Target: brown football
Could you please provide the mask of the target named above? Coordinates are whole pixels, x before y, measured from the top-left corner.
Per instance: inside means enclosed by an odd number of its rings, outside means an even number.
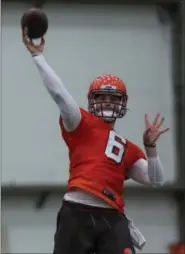
[[[40,38],[46,34],[48,27],[48,19],[46,15],[42,9],[38,8],[31,8],[29,9],[23,13],[21,20],[21,26],[23,30],[26,26],[28,29],[28,37],[31,39],[36,39]]]

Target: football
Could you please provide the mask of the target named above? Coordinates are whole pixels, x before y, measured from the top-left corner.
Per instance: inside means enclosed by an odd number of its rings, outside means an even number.
[[[29,9],[23,13],[21,20],[21,25],[22,31],[26,26],[28,29],[28,37],[31,39],[36,39],[40,38],[45,35],[48,29],[48,20],[47,16],[42,9],[38,8],[31,8]]]

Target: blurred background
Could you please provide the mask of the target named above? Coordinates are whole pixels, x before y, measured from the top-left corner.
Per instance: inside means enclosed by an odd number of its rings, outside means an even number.
[[[126,211],[146,237],[147,242],[145,248],[137,253],[169,253],[169,244],[179,243],[184,241],[184,194],[184,169],[185,165],[183,156],[184,146],[184,119],[183,114],[185,97],[184,88],[185,84],[184,75],[184,15],[184,2],[171,1],[160,4],[108,4],[82,4],[70,2],[57,2],[51,1],[43,5],[49,20],[49,27],[46,37],[46,48],[44,54],[49,63],[61,78],[68,90],[82,107],[87,108],[87,97],[88,86],[95,77],[105,73],[111,73],[119,76],[127,84],[129,99],[129,111],[126,117],[117,123],[118,132],[142,147],[142,135],[144,128],[144,115],[146,111],[152,119],[158,111],[165,116],[165,127],[170,127],[170,132],[162,137],[158,144],[158,150],[165,169],[165,186],[161,189],[153,189],[144,187],[129,180],[126,184]],[[2,167],[2,253],[52,253],[57,211],[61,204],[68,177],[68,151],[60,135],[58,120],[59,113],[57,108],[45,89],[31,57],[22,43],[20,21],[23,12],[33,5],[32,2],[7,1],[2,2],[2,66],[1,115],[2,151],[1,155]]]

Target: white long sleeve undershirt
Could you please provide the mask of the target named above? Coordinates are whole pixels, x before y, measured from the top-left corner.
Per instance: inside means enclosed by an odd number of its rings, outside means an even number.
[[[162,164],[160,160],[159,156],[151,158],[150,157],[145,160],[146,159],[141,159],[137,160],[131,168],[131,169],[128,170],[127,176],[132,179],[142,184],[146,185],[159,186],[163,185],[164,181],[164,172]]]
[[[36,65],[38,69],[44,85],[51,96],[58,106],[60,111],[61,117],[64,125],[67,131],[72,131],[77,128],[80,122],[81,118],[81,113],[79,107],[73,98],[69,93],[63,84],[61,80],[55,72],[49,65],[46,60],[42,54],[33,57],[33,60]],[[128,171],[128,176],[134,180],[140,183],[144,184],[161,185],[163,182],[163,168],[161,163],[159,157],[154,158],[148,158],[148,160],[140,159],[134,163],[133,167]]]
[[[43,55],[38,55],[33,57],[34,62],[38,68],[41,77],[44,85],[53,99],[55,101],[59,108],[61,117],[63,121],[63,123],[67,131],[73,131],[79,125],[81,118],[81,113],[79,107],[73,98],[66,89],[63,84],[61,80],[51,67],[49,65],[45,59]]]

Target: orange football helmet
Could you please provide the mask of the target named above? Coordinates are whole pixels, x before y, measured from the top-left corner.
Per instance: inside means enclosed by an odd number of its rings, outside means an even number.
[[[110,74],[106,74],[98,77],[92,82],[89,88],[88,97],[88,108],[89,112],[97,116],[102,118],[107,121],[111,122],[116,120],[116,118],[121,118],[126,114],[127,110],[127,102],[128,98],[127,91],[126,87],[122,80],[118,77]]]

